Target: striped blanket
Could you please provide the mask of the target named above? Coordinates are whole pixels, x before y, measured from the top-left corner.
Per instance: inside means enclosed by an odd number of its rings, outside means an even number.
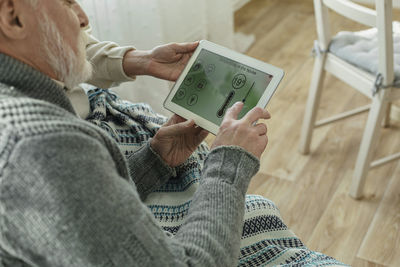
[[[284,223],[277,208],[274,203],[264,197],[253,195],[246,195],[245,213],[238,266],[313,266],[320,265],[341,266],[345,265],[326,255],[308,250],[301,241]],[[87,120],[107,131],[118,144],[126,157],[138,149],[153,136],[166,120],[164,116],[157,114],[146,104],[126,102],[109,90],[95,89],[88,92],[91,110],[90,114]],[[176,168],[177,176],[171,179],[164,185],[149,195],[145,201],[145,203],[159,223],[160,227],[172,234],[177,232],[185,219],[190,207],[192,197],[198,186],[204,160],[209,150],[207,144],[202,143],[186,162]]]

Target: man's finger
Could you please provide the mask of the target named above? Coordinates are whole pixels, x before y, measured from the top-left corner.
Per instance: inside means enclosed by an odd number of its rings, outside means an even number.
[[[186,119],[176,114],[174,114],[175,118],[175,122],[178,123],[188,121]]]
[[[176,114],[173,114],[170,118],[164,125],[165,126],[173,125],[178,123],[186,121],[184,118]]]
[[[243,107],[243,102],[236,102],[235,104],[228,109],[224,118],[224,120],[227,119],[232,119],[236,120]]]
[[[190,120],[170,125],[162,129],[163,133],[166,135],[170,136],[184,134],[194,130],[195,124],[195,123],[192,119]]]
[[[201,129],[200,131],[196,133],[196,140],[199,145],[207,136],[208,136],[209,132],[203,129],[202,129],[199,127]]]
[[[185,43],[176,43],[174,46],[176,52],[179,53],[187,53],[192,52],[196,49],[199,44],[198,40],[197,42]]]
[[[210,133],[208,131],[198,126],[196,126],[194,134],[199,136],[203,135],[207,135],[206,136]]]
[[[260,123],[254,126],[256,130],[259,135],[265,135],[267,132],[267,127],[264,123]]]
[[[255,122],[260,119],[269,119],[271,116],[268,111],[265,110],[259,107],[255,107],[246,114],[243,118],[243,119],[251,124]]]

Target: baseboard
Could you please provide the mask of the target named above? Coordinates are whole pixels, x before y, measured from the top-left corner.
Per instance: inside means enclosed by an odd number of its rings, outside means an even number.
[[[234,35],[234,46],[235,50],[241,53],[243,53],[247,52],[250,47],[255,41],[255,35],[253,34],[247,35],[243,33],[239,32],[236,32]]]
[[[397,104],[392,104],[391,108],[390,117],[391,120],[400,121],[400,106],[396,105]]]
[[[251,1],[249,0],[235,0],[234,5],[234,11],[236,11],[242,7],[249,2]]]

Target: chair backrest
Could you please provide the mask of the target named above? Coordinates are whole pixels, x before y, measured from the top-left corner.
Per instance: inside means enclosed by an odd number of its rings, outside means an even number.
[[[329,21],[329,9],[330,9],[343,16],[362,24],[373,27],[377,27],[378,31],[379,68],[378,66],[379,73],[383,75],[383,85],[389,85],[393,83],[394,77],[393,63],[394,59],[393,50],[392,14],[392,0],[375,0],[375,10],[358,4],[348,0],[314,0],[314,7],[317,27],[318,39],[320,47],[323,51],[327,51],[331,39],[331,35]]]

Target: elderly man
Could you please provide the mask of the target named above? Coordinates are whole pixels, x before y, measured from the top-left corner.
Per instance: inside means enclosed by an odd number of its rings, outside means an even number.
[[[193,121],[184,121],[175,115],[148,144],[134,154],[126,161],[115,143],[104,132],[80,119],[75,114],[60,82],[70,88],[87,79],[91,72],[91,67],[85,59],[85,41],[82,29],[88,25],[88,19],[77,3],[70,0],[0,0],[0,112],[1,116],[0,145],[0,205],[1,219],[0,252],[2,265],[13,266],[182,266],[190,265],[205,266],[233,266],[237,262],[245,192],[251,178],[258,169],[258,158],[267,145],[266,128],[264,124],[252,125],[255,120],[269,118],[269,114],[261,109],[253,109],[242,121],[235,118],[243,105],[237,103],[226,116],[222,129],[215,141],[204,167],[202,184],[194,197],[189,217],[174,238],[170,238],[158,227],[151,214],[141,201],[152,188],[164,183],[166,178],[173,175],[173,167],[183,162],[204,138],[206,133],[194,125]]]
[[[189,212],[175,235],[163,231],[142,201],[150,193],[176,174],[175,167],[185,162],[208,133],[194,125],[192,120],[186,121],[175,115],[145,144],[125,158],[116,144],[105,131],[80,119],[76,114],[67,96],[69,89],[90,78],[92,66],[85,58],[86,36],[82,30],[89,24],[86,15],[74,0],[0,0],[0,161],[0,266],[234,266],[238,264],[239,244],[242,231],[245,193],[250,179],[258,169],[260,156],[267,144],[267,130],[264,124],[253,124],[259,119],[269,119],[269,114],[260,108],[253,109],[242,120],[236,120],[243,104],[237,103],[227,112],[222,125],[204,165],[200,186],[193,197]],[[328,256],[308,251],[295,237],[284,240],[267,240],[269,248],[247,262],[239,262],[245,265],[257,265],[262,254],[269,256],[268,264],[289,263],[334,265],[339,263]],[[136,63],[133,67],[144,66]]]

